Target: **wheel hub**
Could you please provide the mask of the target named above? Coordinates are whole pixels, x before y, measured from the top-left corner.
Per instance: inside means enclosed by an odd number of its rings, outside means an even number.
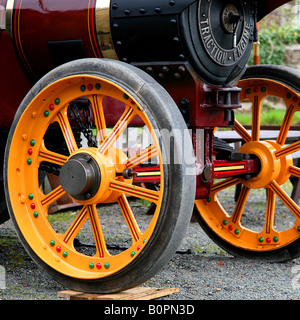
[[[99,188],[101,181],[101,173],[98,165],[96,161],[89,154],[83,153],[78,153],[70,158],[62,167],[59,175],[61,184],[63,188],[69,195],[78,200],[85,200],[89,199],[94,196],[97,192]]]
[[[285,157],[277,158],[275,154],[282,147],[274,141],[252,141],[243,145],[239,150],[239,152],[249,154],[253,154],[259,158],[261,166],[261,169],[258,175],[248,180],[244,180],[243,184],[249,188],[253,189],[257,189],[266,188],[272,181],[276,181],[280,185],[286,182],[290,175],[289,170],[289,166],[293,164],[293,160],[291,155]]]

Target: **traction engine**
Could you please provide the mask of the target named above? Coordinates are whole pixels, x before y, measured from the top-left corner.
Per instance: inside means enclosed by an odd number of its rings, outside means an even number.
[[[193,214],[207,234],[221,247],[233,255],[276,262],[294,259],[300,255],[300,207],[285,185],[298,180],[300,174],[295,155],[300,149],[300,144],[292,129],[293,117],[300,107],[300,74],[294,70],[277,66],[262,66],[246,67],[253,45],[258,39],[257,23],[267,14],[288,1],[284,0],[142,0],[0,0],[0,127],[3,168],[0,222],[11,218],[21,242],[34,261],[67,287],[80,291],[104,293],[120,291],[137,285],[156,275],[173,255],[184,236]],[[273,135],[262,130],[261,121],[264,99],[270,96],[281,98],[286,110],[280,127]],[[243,100],[251,104],[252,118],[250,127],[240,123],[235,116],[242,108]],[[257,192],[265,205],[261,216],[249,206],[252,192]],[[54,208],[67,197],[76,211],[55,213]],[[289,212],[282,228],[276,227],[280,214],[279,204]],[[235,195],[229,206],[226,197]],[[254,226],[250,218],[256,216]]]

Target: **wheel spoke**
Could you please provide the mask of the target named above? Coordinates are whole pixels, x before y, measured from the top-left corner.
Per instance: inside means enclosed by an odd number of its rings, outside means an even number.
[[[213,185],[211,189],[211,192],[215,194],[216,193],[220,192],[220,191],[230,187],[236,185],[240,182],[240,180],[236,178],[230,178],[226,179]]]
[[[86,221],[88,217],[88,213],[87,206],[84,206],[79,213],[76,218],[71,225],[64,235],[63,240],[66,243],[72,242]]]
[[[99,257],[110,256],[109,252],[107,250],[104,236],[100,222],[98,215],[97,208],[96,210],[96,205],[88,205],[87,208],[90,220],[94,238],[97,252],[99,256]]]
[[[106,124],[103,107],[103,102],[104,96],[98,95],[93,95],[89,97],[92,105],[94,117],[95,124],[97,129],[98,138],[100,143],[104,141],[107,136],[107,129]]]
[[[122,133],[126,128],[135,115],[136,115],[134,111],[131,107],[127,106],[123,114],[116,124],[112,131],[101,144],[98,150],[101,153],[103,153],[113,145]]]
[[[261,113],[262,97],[258,96],[254,96],[253,98],[252,111],[252,141],[259,141],[260,137],[260,127]]]
[[[294,176],[298,178],[300,178],[300,168],[294,166],[290,166],[289,169],[289,173],[290,173]]]
[[[49,206],[56,201],[62,197],[66,193],[62,187],[63,186],[59,186],[46,195],[46,197],[41,200],[41,202],[42,206]]]
[[[73,134],[72,129],[69,122],[66,112],[58,112],[57,114],[57,118],[66,142],[70,154],[74,153],[78,148]]]
[[[250,142],[251,140],[251,136],[248,132],[244,127],[244,126],[237,121],[238,120],[235,120],[235,124],[233,128],[242,138],[245,142]]]
[[[276,142],[281,145],[284,145],[285,142],[290,128],[291,124],[295,111],[296,111],[294,106],[292,105],[290,105],[287,109],[282,123],[278,137]]]
[[[284,147],[280,150],[275,152],[275,156],[278,158],[280,158],[296,152],[299,151],[300,151],[300,141],[297,141],[293,143],[285,147]]]
[[[46,161],[55,164],[62,165],[67,161],[68,157],[51,151],[47,150],[43,143],[39,151],[39,163],[43,162],[41,161]]]
[[[158,203],[160,193],[159,191],[155,191],[148,189],[132,185],[130,185],[126,183],[115,180],[110,182],[109,188],[116,191],[124,193],[127,195],[130,195],[135,197],[144,199],[154,203]]]
[[[156,146],[154,145],[152,145],[147,148],[143,150],[135,156],[129,159],[128,159],[126,167],[128,168],[132,168],[139,165],[144,162],[152,158],[153,157],[158,155],[158,150]]]
[[[266,234],[270,234],[271,230],[273,230],[275,213],[275,205],[276,195],[272,189],[267,189],[267,203],[266,210],[265,225],[264,229]]]
[[[244,186],[243,187],[239,195],[238,200],[235,207],[232,217],[232,221],[233,223],[237,223],[240,222],[241,217],[244,210],[244,208],[248,198],[250,190],[248,187]]]
[[[133,240],[135,241],[133,242],[137,242],[142,234],[136,220],[129,204],[125,195],[123,193],[118,199],[118,203],[120,207],[130,232]]]
[[[271,182],[269,186],[286,206],[297,218],[300,218],[300,208],[278,184],[278,183],[274,181],[272,182]]]

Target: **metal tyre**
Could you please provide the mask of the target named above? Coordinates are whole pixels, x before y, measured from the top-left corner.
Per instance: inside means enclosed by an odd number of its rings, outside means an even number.
[[[23,245],[34,260],[57,280],[72,289],[100,293],[115,292],[138,285],[157,273],[173,255],[185,233],[190,220],[195,192],[195,176],[186,174],[186,170],[194,168],[183,164],[170,164],[170,142],[165,135],[160,135],[161,129],[172,133],[173,148],[178,151],[176,156],[182,156],[182,133],[186,127],[178,108],[164,89],[142,71],[124,63],[102,59],[83,59],[59,67],[48,74],[33,87],[20,106],[10,132],[6,149],[4,170],[6,195],[9,211]],[[97,133],[98,145],[94,145],[89,137],[90,145],[82,148],[75,138],[75,132],[80,129],[75,121],[70,120],[70,106],[79,99],[88,99],[93,113],[93,128]],[[132,157],[127,156],[126,151],[115,146],[121,134],[135,119],[139,120],[148,131],[152,140],[149,146]],[[128,170],[155,160],[159,179],[155,189],[133,184],[133,177],[128,175]],[[81,207],[67,224],[61,222],[66,212],[59,215],[49,213],[50,205],[66,194],[70,195]],[[40,188],[39,179],[45,163],[60,170],[58,186],[48,193]],[[46,136],[58,130],[66,147],[65,153],[47,147]],[[146,213],[149,208],[140,205],[141,200],[156,207],[151,216],[140,213],[142,207]],[[108,123],[116,115],[114,105],[122,106],[123,110],[109,129]],[[193,151],[191,141],[185,141],[184,152],[191,155]],[[119,213],[113,215],[111,203],[115,203]],[[83,242],[88,244],[81,249],[76,245]],[[142,219],[146,219],[146,225],[141,226]],[[85,233],[86,227],[91,233]]]

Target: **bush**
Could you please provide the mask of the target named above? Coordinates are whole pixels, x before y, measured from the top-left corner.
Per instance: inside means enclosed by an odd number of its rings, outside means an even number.
[[[259,35],[260,39],[260,64],[269,64],[282,65],[286,46],[294,44],[300,43],[300,26],[293,26],[286,25],[286,26],[275,28],[277,27],[267,27],[261,28]],[[253,64],[253,53],[248,62],[249,66]]]

